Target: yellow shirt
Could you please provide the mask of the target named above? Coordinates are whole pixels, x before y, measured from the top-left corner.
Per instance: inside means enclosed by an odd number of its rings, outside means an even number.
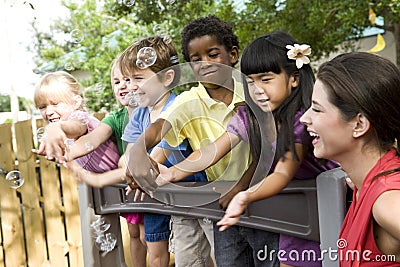
[[[225,132],[229,121],[236,112],[238,106],[244,104],[244,98],[243,85],[235,81],[233,99],[230,105],[226,106],[226,104],[211,98],[204,87],[201,83],[197,86],[178,95],[174,101],[168,109],[161,113],[159,117],[167,121],[171,124],[172,128],[163,138],[172,146],[178,146],[186,137],[194,151],[213,142]],[[209,181],[222,180],[236,180],[240,179],[250,163],[250,152],[249,145],[244,142],[240,142],[235,148],[215,164],[207,169],[206,173]]]

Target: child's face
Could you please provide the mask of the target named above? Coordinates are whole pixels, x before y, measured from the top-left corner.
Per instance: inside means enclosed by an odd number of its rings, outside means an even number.
[[[238,56],[238,48],[233,46],[232,51],[227,51],[226,47],[218,42],[218,40],[216,36],[205,35],[200,37],[195,38],[188,43],[188,51],[191,65],[198,80],[208,89],[216,89],[224,86],[232,81],[232,71],[231,67],[236,63]],[[220,63],[218,64],[211,64],[213,63]]]
[[[266,73],[252,74],[246,78],[248,85],[249,94],[251,98],[264,112],[273,111],[277,109],[290,95],[292,91],[292,88],[297,86],[297,82],[292,75],[289,79],[288,79],[284,72],[277,74],[271,72]]]
[[[66,121],[71,114],[75,111],[76,111],[76,107],[77,106],[72,103],[68,103],[62,102],[58,100],[49,98],[38,105],[38,107],[44,120],[48,123],[51,123],[56,122],[61,120]]]
[[[130,89],[132,88],[128,88],[129,86],[130,79],[127,77],[123,76],[120,70],[120,68],[116,67],[115,67],[113,71],[113,86],[112,84],[114,94],[116,98],[119,103],[124,106],[128,106],[129,104],[129,100],[130,99],[125,96],[131,91],[135,91]]]
[[[138,98],[138,103],[140,107],[146,107],[153,106],[168,90],[164,84],[160,80],[156,75],[149,67],[145,69],[136,69],[131,73],[132,77],[130,77],[130,83],[132,90],[137,90]]]

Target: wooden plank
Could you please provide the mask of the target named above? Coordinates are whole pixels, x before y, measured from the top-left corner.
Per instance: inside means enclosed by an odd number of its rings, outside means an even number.
[[[60,183],[58,177],[58,171],[55,163],[47,160],[43,157],[40,157],[40,169],[43,198],[47,240],[48,248],[48,254],[50,266],[69,266],[64,264],[66,264],[65,247],[67,243],[65,236],[65,227],[62,215],[63,209],[60,192]]]
[[[5,266],[4,263],[4,259],[5,261],[4,257],[3,248],[4,250],[3,245],[3,239],[1,231],[0,234],[0,267],[4,267]],[[1,206],[0,208],[0,220],[1,218]],[[1,223],[0,225],[0,230],[1,228]]]
[[[18,160],[19,169],[25,180],[25,184],[20,189],[22,196],[23,209],[25,233],[26,246],[29,266],[40,266],[47,260],[44,230],[44,222],[40,205],[40,189],[35,166],[35,159],[34,154],[30,151],[33,147],[32,128],[32,120],[27,120],[25,121],[20,121],[14,124],[16,141],[17,147],[16,152],[16,156]]]
[[[78,192],[77,185],[69,171],[63,167],[60,168],[61,174],[61,180],[63,191],[63,196],[65,213],[65,217],[67,233],[67,240],[70,265],[72,267],[78,267],[83,266],[83,258],[82,245],[81,228],[80,215],[79,211]]]
[[[127,267],[133,267],[132,262],[130,248],[130,236],[126,220],[124,217],[120,217],[120,221],[122,238],[123,248],[124,252],[125,262],[127,265]]]
[[[1,229],[3,234],[2,238],[4,251],[4,255],[2,255],[2,265],[4,261],[6,266],[26,266],[26,261],[24,243],[22,220],[20,205],[20,199],[18,198],[16,190],[9,187],[5,180],[5,175],[0,173],[0,205]],[[4,171],[10,171],[14,169],[14,154],[12,148],[12,135],[11,124],[7,123],[8,124],[0,124],[0,165]]]

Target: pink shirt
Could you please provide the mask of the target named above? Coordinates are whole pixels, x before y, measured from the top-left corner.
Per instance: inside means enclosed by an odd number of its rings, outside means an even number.
[[[110,138],[90,153],[74,160],[85,169],[89,171],[97,173],[101,173],[118,168],[118,163],[120,156],[116,145]],[[68,119],[76,119],[80,120],[87,125],[88,131],[89,132],[98,127],[101,123],[100,121],[88,113],[81,111],[77,111],[72,114]],[[88,149],[90,149],[90,144],[88,144]]]

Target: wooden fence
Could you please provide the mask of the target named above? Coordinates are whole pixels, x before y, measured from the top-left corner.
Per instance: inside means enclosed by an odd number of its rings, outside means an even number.
[[[82,242],[77,185],[66,169],[52,162],[48,161],[43,157],[38,157],[30,151],[35,143],[32,127],[32,120],[0,124],[0,168],[4,171],[0,176],[0,267],[18,267],[23,266],[38,267],[59,266],[74,267],[83,266]],[[6,171],[19,170],[24,180],[24,184],[18,189],[11,188],[5,179]],[[127,230],[124,226],[122,237],[128,237]],[[129,247],[124,245],[125,255],[129,255]],[[131,266],[129,257],[125,257],[127,265]],[[36,125],[41,126],[42,120],[37,120]],[[127,225],[123,221],[122,226]]]

